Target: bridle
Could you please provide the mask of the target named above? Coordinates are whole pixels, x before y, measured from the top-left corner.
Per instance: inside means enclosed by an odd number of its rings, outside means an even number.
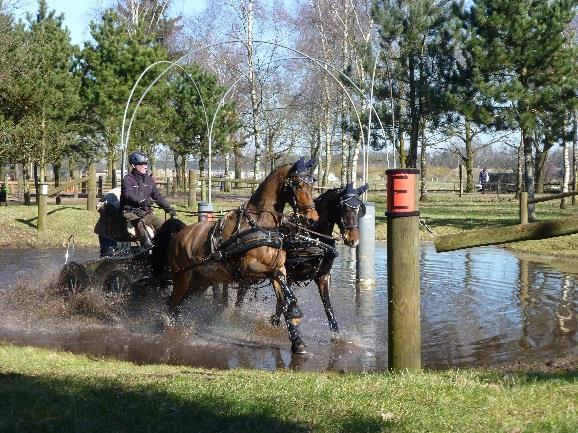
[[[366,209],[365,205],[357,194],[344,194],[340,199],[339,204],[340,216],[340,220],[336,222],[339,225],[342,232],[348,229],[353,229],[358,228],[358,223],[359,219],[363,217],[366,213]],[[356,211],[356,215],[355,224],[347,224],[344,219],[346,208],[352,209]]]
[[[316,180],[314,177],[308,174],[300,174],[298,175],[292,175],[287,177],[285,181],[285,190],[290,189],[291,193],[291,203],[290,203],[294,210],[302,211],[300,212],[304,213],[310,209],[315,209],[315,205],[314,201],[308,204],[304,205],[297,203],[296,195],[295,190],[300,186],[302,182],[308,185],[312,185]]]

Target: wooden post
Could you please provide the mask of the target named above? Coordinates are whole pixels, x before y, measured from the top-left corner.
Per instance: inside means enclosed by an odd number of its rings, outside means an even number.
[[[519,198],[519,212],[520,224],[528,224],[528,193],[524,191],[520,193]]]
[[[96,196],[97,189],[96,188],[96,164],[92,163],[89,167],[89,177],[87,185],[87,210],[96,212],[96,207],[97,203]]]
[[[196,174],[195,170],[190,170],[188,171],[189,177],[189,186],[188,205],[188,209],[192,209],[196,208],[197,204],[196,196],[197,190],[197,181]]]
[[[231,190],[231,183],[229,177],[225,177],[223,189],[224,192],[230,192]]]
[[[177,186],[178,186],[176,181],[175,180],[174,176],[171,181],[171,196],[176,196]]]
[[[41,183],[39,186],[39,193],[37,199],[38,212],[37,227],[38,231],[45,231],[46,227],[47,213],[47,203],[48,185],[45,183]]]
[[[98,182],[97,193],[97,197],[103,197],[103,176],[98,176]]]
[[[419,215],[416,192],[419,175],[419,169],[395,169],[386,171],[387,179],[387,240],[388,296],[388,368],[394,371],[413,369],[421,369],[420,289],[419,266]]]

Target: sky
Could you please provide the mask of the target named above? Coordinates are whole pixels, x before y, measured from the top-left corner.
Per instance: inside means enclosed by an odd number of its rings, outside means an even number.
[[[70,32],[72,42],[81,46],[84,41],[90,39],[89,23],[95,16],[97,11],[103,5],[113,4],[113,0],[46,0],[50,10],[56,10],[57,14],[64,13],[64,23]],[[172,15],[190,15],[203,9],[206,0],[173,0]],[[24,18],[27,12],[34,14],[38,8],[38,4],[37,0],[20,0],[18,2],[20,13],[16,16]]]

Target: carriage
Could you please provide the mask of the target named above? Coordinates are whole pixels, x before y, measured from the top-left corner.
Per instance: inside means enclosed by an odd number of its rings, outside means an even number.
[[[106,293],[123,295],[138,293],[156,287],[165,287],[170,284],[168,271],[158,265],[159,261],[165,261],[160,255],[164,254],[168,246],[168,238],[147,249],[142,246],[132,227],[120,213],[119,204],[120,191],[112,189],[98,203],[99,219],[94,230],[99,237],[100,249],[100,259],[82,262],[68,260],[70,250],[74,251],[74,236],[69,238],[66,256],[66,263],[59,275],[58,286],[63,294],[69,295],[83,291],[90,287],[100,289]],[[172,217],[164,222],[166,232],[175,232],[184,227],[184,223]],[[153,230],[147,227],[150,237],[154,236]]]
[[[160,287],[173,286],[167,303],[171,315],[177,318],[182,301],[190,293],[200,293],[219,284],[238,284],[241,294],[256,281],[270,280],[277,298],[277,308],[270,321],[278,325],[282,315],[288,330],[292,353],[306,353],[298,327],[302,314],[290,284],[305,280],[315,280],[333,333],[339,333],[329,298],[329,272],[336,254],[332,233],[334,225],[338,225],[346,245],[353,246],[358,242],[357,221],[365,208],[359,196],[367,189],[367,185],[356,189],[350,185],[327,192],[324,199],[313,201],[312,194],[313,177],[309,174],[312,169],[313,161],[306,163],[302,160],[276,169],[266,178],[245,205],[229,212],[218,221],[202,222],[186,226],[176,218],[169,218],[158,230],[151,248],[134,247],[87,263],[69,262],[61,272],[60,283],[68,294],[78,292],[90,286],[99,287],[110,293],[139,293],[153,286]],[[288,218],[283,212],[284,204],[290,204],[297,219]]]

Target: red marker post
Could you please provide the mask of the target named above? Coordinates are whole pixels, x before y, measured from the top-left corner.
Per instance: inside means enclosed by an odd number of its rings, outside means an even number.
[[[387,183],[387,259],[388,281],[388,368],[393,371],[414,370],[421,369],[420,283],[419,270],[419,212],[416,191],[420,171],[416,169],[391,169],[386,171]]]

